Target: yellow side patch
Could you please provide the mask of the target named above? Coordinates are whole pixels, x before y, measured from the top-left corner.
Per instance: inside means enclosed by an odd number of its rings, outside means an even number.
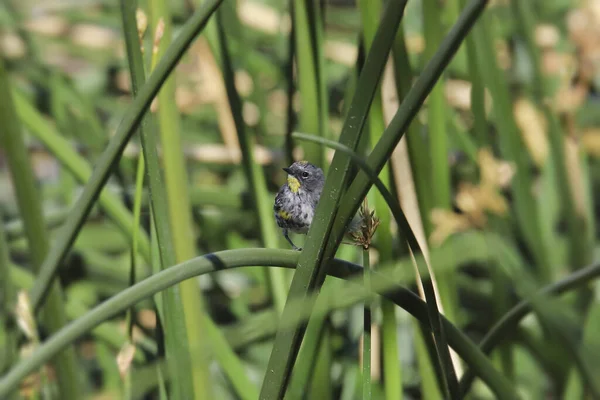
[[[288,175],[287,182],[289,187],[292,192],[293,193],[297,193],[301,185],[297,178],[294,177],[290,175]]]
[[[283,219],[286,220],[292,219],[291,218],[290,214],[283,210],[279,210],[278,212],[278,216]]]

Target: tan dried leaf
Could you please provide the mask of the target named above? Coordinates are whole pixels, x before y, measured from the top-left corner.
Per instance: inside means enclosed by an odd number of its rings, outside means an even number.
[[[521,98],[515,102],[513,109],[516,122],[522,137],[536,165],[541,166],[544,164],[548,155],[547,128],[547,123],[542,114],[533,103],[528,100]]]
[[[560,33],[557,27],[553,25],[549,24],[541,24],[535,27],[535,41],[538,46],[542,48],[551,48],[555,46],[558,42],[560,38]]]
[[[122,347],[119,352],[116,359],[120,375],[123,380],[129,370],[135,354],[136,348],[131,342],[126,342]]]
[[[15,309],[16,320],[18,325],[25,334],[27,338],[33,342],[37,342],[38,340],[37,330],[35,320],[33,316],[28,294],[26,290],[21,290],[18,294],[17,299],[17,303]]]
[[[504,188],[509,185],[516,170],[514,163],[504,161],[500,161],[495,158],[489,149],[481,149],[478,153],[478,162],[480,169],[481,180],[480,184],[483,186],[490,186],[496,188]]]
[[[138,32],[138,36],[141,40],[143,37],[147,29],[148,24],[148,20],[147,16],[143,10],[141,8],[137,8],[136,13],[136,21]]]
[[[438,246],[442,244],[447,238],[453,234],[467,230],[472,226],[470,220],[465,216],[448,210],[438,209],[433,209],[430,214],[430,218],[434,228],[430,236],[430,240],[433,245]]]
[[[593,129],[589,129],[583,132],[581,138],[581,142],[583,147],[587,153],[594,157],[600,157],[600,128],[595,128]]]

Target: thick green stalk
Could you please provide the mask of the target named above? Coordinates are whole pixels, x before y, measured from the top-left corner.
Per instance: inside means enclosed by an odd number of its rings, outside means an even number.
[[[323,193],[329,193],[328,197],[322,197],[317,207],[315,218],[318,222],[311,225],[304,249],[301,254],[298,269],[293,279],[281,322],[282,325],[294,316],[286,312],[291,298],[305,299],[315,288],[318,292],[325,278],[324,264],[322,264],[323,250],[328,240],[341,193],[349,178],[350,161],[345,155],[336,153],[328,173]],[[340,137],[340,142],[353,150],[358,143],[366,120],[369,108],[374,95],[405,6],[405,1],[388,3],[382,24],[378,30],[370,53],[358,83],[357,95],[355,95]],[[281,398],[285,392],[293,364],[297,355],[304,332],[304,326],[299,325],[291,329],[278,329],[261,391],[260,399]],[[307,304],[308,310],[312,309],[311,304]]]
[[[153,219],[152,230],[157,242],[157,261],[155,266],[159,270],[175,263],[177,257],[169,217],[169,209],[167,195],[160,170],[161,162],[157,154],[158,144],[156,125],[148,114],[144,119],[141,130],[142,148],[147,168]],[[176,385],[171,385],[175,393],[175,398],[193,398],[193,378],[188,348],[188,333],[186,327],[186,321],[180,293],[177,289],[163,291],[163,296],[155,298],[166,336],[167,362],[171,376],[177,376]],[[139,45],[135,14],[135,2],[121,1],[124,30],[133,90],[135,95],[139,88],[143,88],[145,77],[142,55]],[[212,321],[208,318],[206,323],[210,325]],[[154,69],[160,69],[160,64]],[[209,329],[209,334],[215,330]]]
[[[401,106],[369,157],[369,166],[376,171],[381,171],[396,146],[418,111],[419,106],[423,103],[426,97],[458,48],[460,44],[487,4],[486,0],[472,0],[462,13],[459,19],[441,44],[438,51],[428,64],[419,78],[407,95]],[[341,202],[332,231],[330,240],[325,251],[325,260],[332,257],[344,234],[346,224],[358,209],[359,205],[371,186],[371,181],[363,172],[359,172]],[[455,377],[448,350],[444,343],[444,334],[435,300],[435,295],[430,282],[423,282],[431,319],[441,364],[450,384],[450,392],[456,392]],[[415,240],[411,246],[415,251],[419,248]],[[412,233],[409,228],[408,234]]]
[[[194,257],[196,253],[192,223],[192,217],[188,189],[188,179],[182,154],[179,113],[173,99],[175,95],[175,78],[172,76],[167,78],[158,96],[158,118],[163,156],[164,180],[164,187],[166,191],[166,204],[175,261],[183,261]],[[172,296],[179,299],[175,300],[178,314],[185,319],[185,333],[175,326],[179,333],[178,340],[185,339],[171,345],[180,347],[176,354],[182,354],[186,348],[191,362],[191,370],[185,373],[191,375],[194,399],[208,399],[212,397],[211,381],[209,367],[208,344],[205,338],[205,324],[202,318],[204,311],[202,296],[196,281],[188,281],[179,285]],[[172,31],[171,15],[164,0],[150,0],[149,7],[151,16],[150,23],[154,44],[152,57],[158,59],[163,57],[171,41]],[[189,398],[190,392],[179,393],[182,398]],[[177,323],[168,317],[167,321]],[[163,264],[162,268],[168,267]]]
[[[433,183],[431,187],[432,202],[431,209],[426,211],[423,218],[430,219],[432,209],[439,209],[447,210],[451,209],[451,176],[449,156],[447,123],[450,119],[449,114],[449,108],[446,104],[444,93],[444,82],[440,79],[428,95],[427,112],[428,135],[429,145],[429,156],[431,167],[431,175],[428,181]],[[444,32],[441,15],[442,10],[437,0],[424,0],[422,4],[423,8],[424,34],[426,45],[424,53],[425,58],[429,60],[433,57],[441,42]],[[458,301],[455,278],[454,274],[442,275],[437,276],[437,281],[440,299],[446,316],[452,321],[456,321],[456,310]]]
[[[394,307],[390,305],[387,301],[383,300],[381,305],[382,313],[382,332],[384,369],[383,370],[386,400],[400,400],[402,396],[401,366],[399,362],[396,328],[396,319]],[[380,222],[376,238],[376,242],[381,263],[393,259],[391,224],[392,220],[388,206],[380,193],[376,191],[374,195],[375,201],[375,209]],[[380,18],[382,5],[380,0],[362,0],[358,2],[361,13],[362,25],[362,33],[365,47],[368,51],[371,47]],[[369,130],[371,140],[375,143],[379,140],[385,128],[385,124],[383,112],[383,102],[381,94],[381,85],[379,85],[369,113]],[[391,166],[389,162],[380,173],[380,179],[389,187],[391,180]],[[365,327],[365,334],[370,327],[369,323],[369,327]]]
[[[295,136],[301,138],[318,142],[338,150],[351,157],[352,161],[359,166],[374,184],[390,209],[392,214],[399,229],[406,237],[406,241],[401,238],[401,245],[414,254],[423,254],[417,241],[405,216],[397,201],[392,195],[385,185],[377,176],[371,167],[359,156],[350,149],[341,144],[321,138],[303,134],[296,133]],[[441,316],[437,308],[434,292],[433,285],[429,279],[424,282],[424,289],[427,301],[431,324],[433,328],[433,333],[436,339],[435,347],[438,364],[438,368],[444,373],[443,379],[446,390],[452,390],[455,396],[458,390],[458,386],[448,350],[444,333],[438,321]],[[427,276],[428,271],[427,267],[424,263],[423,257],[417,257],[416,261],[419,272],[422,277]]]
[[[485,106],[485,88],[478,60],[475,41],[474,34],[469,34],[465,39],[467,60],[468,62],[468,71],[472,86],[470,99],[471,103],[471,109],[474,120],[474,135],[480,148],[485,147],[490,145],[490,136],[488,133],[488,129]],[[463,7],[467,2],[467,0],[461,1]]]
[[[206,4],[194,13],[182,28],[179,34],[167,51],[146,83],[140,90],[139,96],[136,98],[109,142],[106,149],[99,159],[90,179],[84,188],[83,192],[77,200],[41,267],[36,283],[30,294],[39,301],[31,304],[36,308],[41,304],[51,284],[56,271],[74,242],[75,238],[108,178],[113,167],[130,138],[136,130],[144,114],[166,78],[175,66],[196,36],[204,27],[208,19],[223,0],[209,0]]]
[[[432,193],[433,199],[432,208],[448,209],[451,205],[450,169],[448,159],[449,155],[448,148],[448,136],[446,126],[448,120],[443,88],[443,81],[439,80],[433,87],[427,101],[427,116],[429,143],[429,154],[432,170],[431,181],[436,183],[432,185]],[[430,61],[439,47],[444,33],[441,18],[441,9],[437,0],[426,0],[422,1],[423,10],[424,34],[426,45],[424,53],[424,58]]]
[[[0,378],[0,398],[17,386],[23,378],[46,362],[65,347],[104,321],[117,315],[139,301],[187,279],[203,274],[231,268],[253,266],[257,265],[296,268],[300,254],[294,251],[274,249],[240,249],[208,254],[168,268],[115,295],[63,329],[45,342],[28,357],[17,364],[5,375]],[[514,399],[518,397],[511,384],[495,371],[490,362],[464,334],[447,320],[442,318],[451,345],[466,363],[473,366],[480,376],[501,399]],[[426,304],[408,289],[398,286],[392,276],[373,271],[372,280],[372,290],[385,296],[417,318],[427,327],[429,327]],[[360,284],[363,280],[362,267],[337,259],[332,259],[328,266],[327,272],[333,276],[344,279],[351,279],[353,283],[340,296],[356,296],[357,302],[366,300],[370,294],[360,291]],[[308,314],[303,300],[296,299],[289,305],[300,312],[295,313],[297,318],[308,318]]]
[[[34,174],[25,145],[24,138],[12,98],[8,73],[5,68],[4,63],[0,56],[0,119],[2,123],[0,138],[0,145],[4,150],[10,171],[21,216],[24,222],[24,227],[29,246],[30,261],[33,269],[38,272],[48,251],[49,242],[42,212],[41,198],[37,189]],[[57,354],[53,361],[56,372],[60,395],[64,399],[78,400],[83,396],[75,349],[69,346],[62,354]],[[59,283],[55,282],[51,287],[47,300],[44,305],[42,318],[43,323],[49,334],[55,333],[67,323],[62,301],[63,294]]]

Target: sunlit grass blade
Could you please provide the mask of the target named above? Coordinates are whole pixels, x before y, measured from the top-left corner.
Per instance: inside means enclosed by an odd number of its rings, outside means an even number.
[[[298,87],[300,95],[301,107],[299,122],[302,130],[325,136],[327,104],[324,97],[324,91],[326,87],[323,64],[322,45],[322,21],[320,17],[320,4],[310,0],[292,0],[293,4],[291,8],[293,20],[295,41],[294,47],[298,78]],[[317,165],[325,166],[325,160],[323,150],[320,146],[309,145],[304,148],[305,159]]]
[[[172,75],[166,79],[158,95],[158,106],[157,117],[162,155],[162,162],[168,217],[175,259],[176,262],[181,262],[196,256],[194,228],[188,187],[189,181],[183,153],[183,145],[181,137],[181,121],[177,105],[173,100],[175,93],[175,76]],[[186,373],[191,375],[194,399],[212,399],[212,381],[209,369],[209,344],[205,334],[205,323],[202,316],[205,312],[203,297],[197,282],[189,281],[181,284],[175,291],[181,305],[180,313],[184,317],[185,332],[181,331],[177,341],[172,345],[180,347],[178,354],[186,353],[191,362],[191,370]],[[152,0],[147,4],[150,14],[149,23],[152,33],[153,42],[151,71],[158,69],[154,62],[163,58],[172,39],[172,17],[166,0]],[[184,398],[190,398],[191,393],[185,392],[178,394]],[[163,264],[163,269],[168,266]]]

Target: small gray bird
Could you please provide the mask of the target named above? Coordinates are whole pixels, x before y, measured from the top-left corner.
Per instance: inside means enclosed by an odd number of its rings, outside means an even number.
[[[291,245],[294,250],[301,250],[292,241],[289,236],[289,231],[296,233],[306,234],[312,222],[316,207],[319,201],[324,184],[325,179],[322,169],[306,161],[299,161],[294,163],[289,168],[282,168],[288,175],[286,184],[281,187],[275,199],[274,208],[274,213],[277,224],[282,230],[284,236]]]

